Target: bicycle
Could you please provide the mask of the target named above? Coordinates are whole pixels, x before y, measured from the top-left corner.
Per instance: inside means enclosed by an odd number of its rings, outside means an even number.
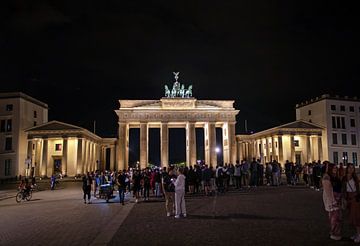
[[[32,191],[31,189],[27,191],[23,189],[19,191],[16,196],[16,202],[19,203],[23,200],[30,201],[32,197]]]

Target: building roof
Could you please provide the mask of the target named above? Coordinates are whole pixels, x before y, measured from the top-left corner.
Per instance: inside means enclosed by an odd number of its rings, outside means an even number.
[[[45,136],[65,136],[69,137],[73,136],[80,137],[86,136],[91,138],[95,140],[102,140],[101,137],[100,137],[84,128],[80,127],[70,124],[54,120],[43,124],[41,125],[32,127],[25,130],[28,134],[29,138],[40,136],[44,137]]]
[[[299,120],[285,124],[259,132],[249,135],[237,135],[237,139],[241,140],[242,139],[246,140],[251,139],[255,139],[257,138],[270,136],[279,135],[291,134],[296,135],[321,135],[324,128],[316,124],[308,122],[302,120]]]
[[[0,99],[20,98],[24,99],[37,105],[45,108],[48,109],[48,105],[45,103],[30,96],[24,93],[20,92],[7,92],[5,93],[0,93]]]
[[[312,123],[300,120],[299,120],[297,121],[296,121],[282,125],[277,127],[279,129],[299,128],[304,129],[318,129],[322,130],[323,128],[319,126]]]
[[[296,104],[296,108],[300,108],[317,102],[328,99],[329,100],[347,101],[358,102],[360,102],[360,99],[357,97],[349,97],[347,96],[341,97],[337,95],[336,96],[332,96],[328,94],[323,94],[322,96],[318,97],[314,98],[316,99],[311,99],[307,101]]]

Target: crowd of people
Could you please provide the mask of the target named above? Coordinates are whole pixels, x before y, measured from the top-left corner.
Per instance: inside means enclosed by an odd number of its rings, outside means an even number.
[[[348,164],[345,168],[340,166],[340,167],[330,163],[325,163],[324,167],[324,171],[322,179],[323,193],[323,200],[325,209],[328,213],[330,226],[330,238],[334,240],[342,240],[342,234],[341,230],[343,221],[343,215],[347,214],[351,225],[356,229],[356,233],[350,238],[356,243],[360,243],[360,198],[359,179],[355,171],[355,168],[353,164]]]

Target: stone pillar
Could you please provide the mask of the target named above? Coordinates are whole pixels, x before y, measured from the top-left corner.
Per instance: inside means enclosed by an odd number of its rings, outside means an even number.
[[[168,167],[169,165],[169,148],[168,146],[169,138],[168,123],[166,122],[162,122],[164,123],[161,123],[160,135],[161,143],[161,167]]]
[[[25,172],[25,176],[27,177],[33,175],[32,173],[31,175],[31,169],[33,165],[33,151],[32,144],[33,146],[32,140],[28,140],[27,153],[27,154],[24,161]],[[25,163],[28,158],[30,161],[29,165],[28,167],[26,163]]]
[[[229,145],[229,149],[230,153],[229,154],[230,158],[230,162],[233,164],[235,164],[237,159],[236,154],[236,134],[235,123],[228,123],[228,133]]]
[[[113,144],[110,148],[110,168],[111,170],[115,170],[115,147]],[[116,170],[119,171],[119,170],[120,169]]]
[[[77,175],[82,175],[83,173],[83,145],[84,145],[83,143],[83,139],[79,138],[78,138],[77,151],[77,160],[76,169]]]
[[[208,165],[210,165],[210,149],[209,132],[209,123],[205,123],[204,126],[204,136],[205,152],[205,163]],[[215,169],[215,166],[214,167]]]
[[[196,138],[195,123],[193,122],[188,122],[186,126],[186,161],[188,166],[193,165],[195,165],[197,160],[196,155]]]
[[[230,161],[229,137],[229,135],[228,122],[225,122],[222,127],[222,131],[223,145],[222,150],[223,148],[223,159],[224,163],[229,163]]]
[[[294,135],[290,135],[290,151],[291,161],[295,163],[296,159],[295,161],[295,146],[294,139]]]
[[[270,151],[269,144],[269,140],[266,136],[265,141],[265,146],[266,160],[264,161],[269,162],[270,162]]]
[[[276,150],[275,137],[273,136],[271,137],[272,145],[272,155],[273,159],[278,161],[277,154],[276,155]]]
[[[41,176],[46,176],[47,174],[48,158],[48,139],[43,139],[43,149],[42,154],[41,171]]]
[[[236,141],[237,145],[237,161],[238,159],[241,163],[242,158],[243,160],[242,155],[242,147],[241,149],[242,143],[238,140]]]
[[[322,137],[320,134],[317,138],[318,142],[318,160],[323,161],[323,156],[322,141]]]
[[[141,169],[143,169],[147,167],[148,163],[148,124],[146,123],[140,123],[140,165]]]
[[[311,140],[310,135],[307,135],[306,138],[306,155],[307,161],[309,164],[312,160],[310,159],[312,159],[311,146]]]
[[[217,163],[216,143],[216,132],[215,123],[209,123],[209,139],[210,157],[210,164],[214,167],[216,167]]]
[[[282,135],[278,136],[278,153],[279,151],[278,156],[278,162],[284,164],[283,153],[283,149],[282,136],[280,136]]]
[[[117,170],[122,170],[126,168],[128,164],[127,161],[128,163],[127,155],[128,157],[128,142],[127,144],[128,138],[128,131],[129,131],[127,123],[120,123],[119,121],[118,139],[119,137],[118,144],[118,157]],[[105,158],[104,161],[103,165],[105,166]],[[106,156],[106,148],[104,151]]]
[[[67,168],[68,162],[67,164],[68,154],[68,138],[63,138],[63,148],[62,153],[63,151],[62,158],[62,175],[67,175]]]

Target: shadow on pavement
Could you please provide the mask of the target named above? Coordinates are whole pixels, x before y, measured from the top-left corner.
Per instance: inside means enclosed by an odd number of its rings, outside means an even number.
[[[245,214],[239,214],[219,215],[198,215],[190,214],[192,215],[188,215],[188,219],[197,219],[204,220],[202,219],[215,220],[223,220],[242,219],[261,220],[275,220],[280,221],[278,220],[289,221],[294,221],[294,219],[288,218],[273,217],[257,215]]]

